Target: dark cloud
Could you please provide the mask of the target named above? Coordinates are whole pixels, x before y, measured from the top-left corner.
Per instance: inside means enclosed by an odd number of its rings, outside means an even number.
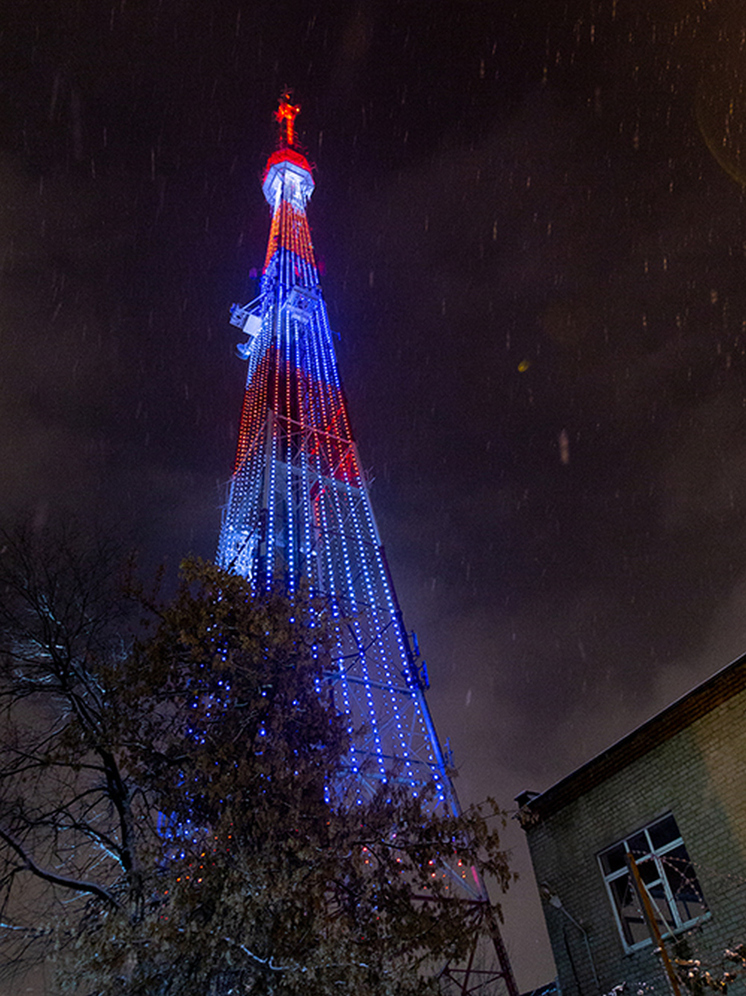
[[[55,4],[32,2],[11,12],[0,45],[5,71],[0,90],[0,508],[93,517],[139,542],[147,562],[215,548],[220,490],[232,461],[244,373],[225,319],[231,301],[253,296],[250,269],[262,263],[268,218],[258,179],[272,140],[271,114],[279,89],[291,84],[304,106],[298,127],[318,168],[309,212],[362,457],[374,477],[373,498],[408,624],[417,629],[432,679],[431,701],[438,729],[452,744],[464,801],[491,794],[507,806],[520,788],[544,789],[744,648],[746,454],[744,448],[746,349],[739,44],[746,21],[736,2],[530,3],[499,5],[470,0],[420,3],[236,3]],[[523,878],[508,898],[506,934],[522,987],[544,982],[552,972],[520,831],[508,830]]]

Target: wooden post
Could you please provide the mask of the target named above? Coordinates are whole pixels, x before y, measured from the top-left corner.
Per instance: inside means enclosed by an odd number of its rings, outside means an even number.
[[[627,851],[625,858],[635,890],[641,904],[650,935],[655,944],[663,962],[674,996],[681,996],[681,992],[678,979],[667,951],[658,925],[654,908],[640,874],[637,864],[631,853]]]

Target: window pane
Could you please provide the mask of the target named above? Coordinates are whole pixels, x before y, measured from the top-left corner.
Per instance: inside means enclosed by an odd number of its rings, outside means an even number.
[[[672,930],[677,926],[675,919],[667,900],[663,883],[659,880],[657,883],[647,886],[647,890],[653,905],[658,921],[658,925],[663,931]]]
[[[681,924],[703,915],[707,910],[695,872],[683,843],[660,858],[671,892],[674,897],[677,913]]]
[[[640,832],[627,839],[628,846],[634,857],[637,859],[643,855],[649,853],[650,847],[646,836],[644,832]]]
[[[680,834],[677,826],[675,820],[672,815],[668,815],[651,826],[648,831],[654,848],[658,849],[679,838]]]
[[[648,938],[649,934],[635,893],[628,875],[624,875],[611,882],[610,886],[619,915],[625,939],[629,945],[633,945]]]
[[[603,853],[600,857],[604,873],[608,875],[625,867],[625,850],[624,845],[620,844]]]
[[[661,877],[659,869],[656,863],[652,858],[636,861],[642,880],[648,888],[652,882],[659,882]]]

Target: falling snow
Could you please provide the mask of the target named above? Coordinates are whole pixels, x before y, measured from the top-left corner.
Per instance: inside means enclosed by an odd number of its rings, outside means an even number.
[[[8,13],[1,39],[0,213],[3,512],[28,509],[40,521],[62,508],[102,521],[142,546],[144,563],[214,552],[223,484],[231,465],[244,376],[226,317],[232,300],[251,300],[262,264],[267,214],[256,180],[272,141],[271,114],[281,88],[292,84],[304,110],[298,124],[320,185],[309,214],[320,256],[351,414],[403,609],[427,656],[435,723],[453,745],[463,801],[491,794],[507,805],[520,789],[546,787],[746,648],[742,605],[746,583],[746,243],[744,234],[746,167],[746,16],[738,5],[705,0],[527,0],[494,5],[445,0],[429,13],[417,4],[306,5],[290,0],[281,11],[267,4],[53,3],[31,0]],[[553,975],[527,873],[506,901],[506,934],[522,989]],[[516,862],[527,861],[516,829]]]

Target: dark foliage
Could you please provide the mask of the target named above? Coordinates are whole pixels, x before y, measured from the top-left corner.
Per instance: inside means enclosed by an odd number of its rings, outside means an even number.
[[[0,758],[0,875],[5,915],[21,948],[41,936],[57,955],[63,991],[90,994],[323,994],[335,992],[410,994],[430,991],[443,964],[463,955],[488,924],[490,910],[469,901],[454,882],[477,865],[506,887],[510,874],[495,830],[494,805],[456,817],[432,817],[426,793],[417,797],[394,777],[366,793],[344,773],[350,737],[331,700],[333,638],[322,608],[303,596],[290,601],[277,593],[256,595],[245,580],[198,561],[185,562],[176,596],[161,605],[123,582],[118,559],[105,547],[81,555],[67,539],[54,543],[29,533],[5,542],[0,560],[3,597],[1,685],[5,730]]]

